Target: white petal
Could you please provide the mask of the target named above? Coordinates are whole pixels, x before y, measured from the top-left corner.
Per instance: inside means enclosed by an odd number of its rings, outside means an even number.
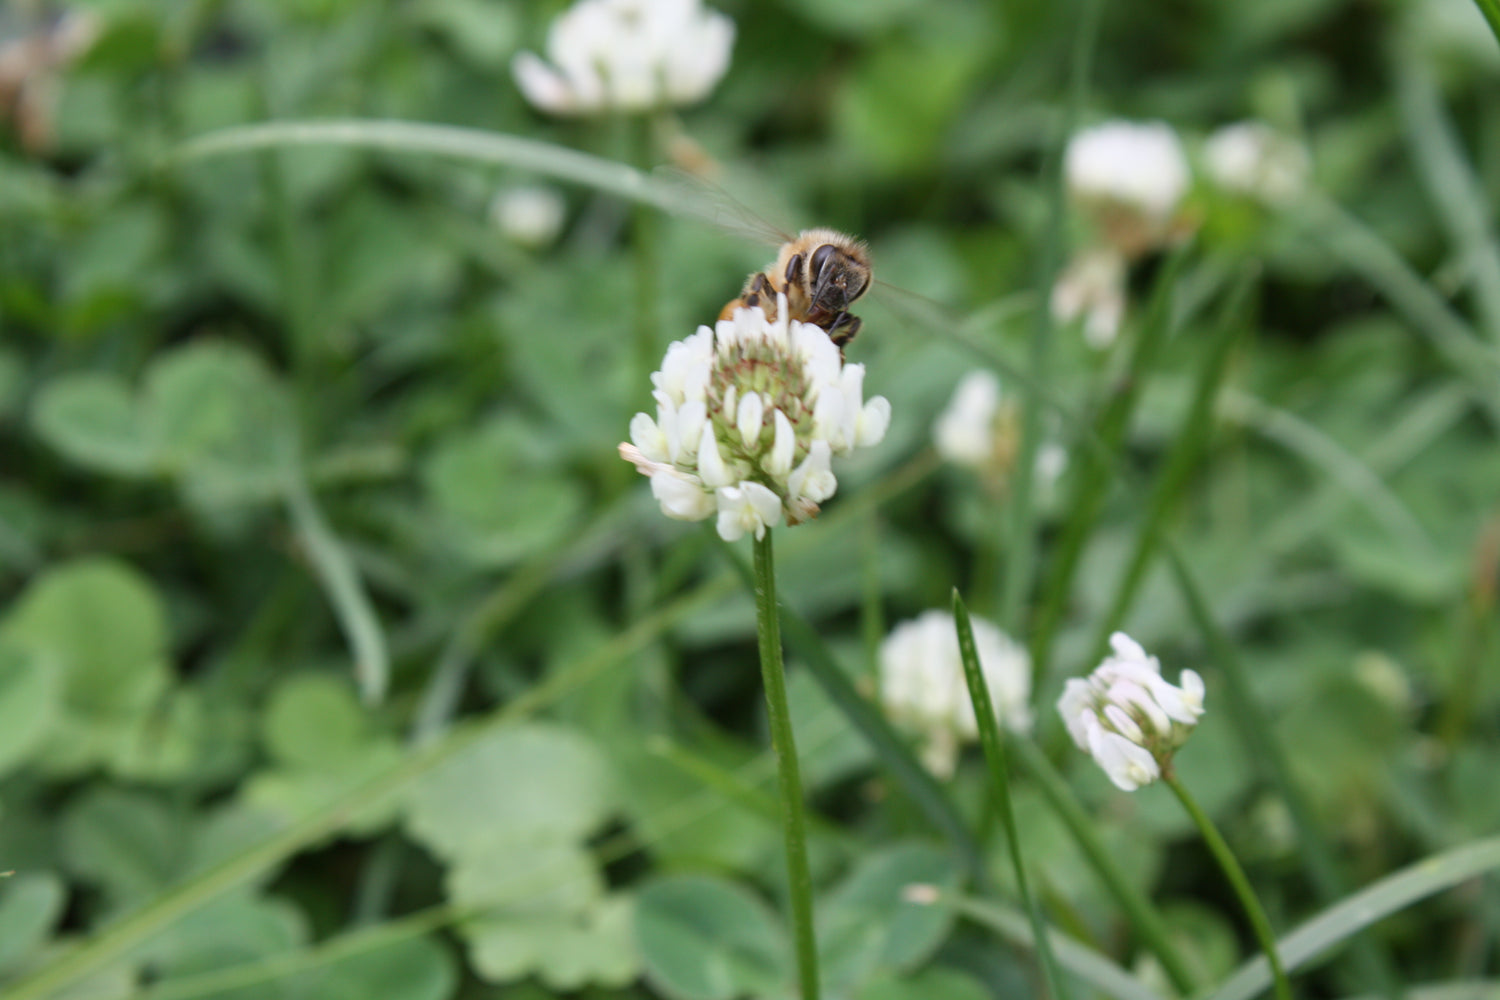
[[[716,499],[719,515],[717,523],[718,534],[727,541],[734,541],[752,531],[757,539],[762,538],[767,527],[780,522],[781,500],[770,490],[758,483],[747,482],[735,487],[724,487],[717,490]]]
[[[656,422],[647,413],[637,413],[630,422],[629,431],[631,441],[646,458],[654,462],[669,462],[669,458],[667,437]]]
[[[651,490],[666,516],[679,520],[696,521],[705,519],[713,513],[716,507],[714,494],[706,490],[696,478],[667,467],[651,476]]]
[[[521,51],[512,62],[513,77],[528,102],[539,109],[553,114],[564,115],[576,113],[580,110],[578,98],[574,90],[563,76],[533,53]]]
[[[789,420],[783,411],[778,408],[773,410],[774,438],[772,450],[765,462],[766,471],[779,479],[790,473],[795,454],[795,432]]]
[[[1088,720],[1095,717],[1093,705],[1094,698],[1092,687],[1087,680],[1080,678],[1071,678],[1066,681],[1064,690],[1057,702],[1057,709],[1067,728],[1075,744],[1082,750],[1088,750]]]
[[[870,399],[862,409],[857,423],[856,438],[856,446],[872,446],[882,441],[889,427],[891,416],[891,407],[889,402],[884,396],[877,396]]]
[[[1159,765],[1153,756],[1143,748],[1118,735],[1096,725],[1090,728],[1089,737],[1090,753],[1112,782],[1124,791],[1132,791],[1155,780],[1160,774]]]
[[[720,454],[712,422],[705,422],[701,430],[698,452],[698,473],[704,484],[712,489],[728,486],[733,480]]]
[[[741,437],[747,449],[753,450],[760,436],[765,407],[764,400],[759,392],[746,392],[739,402],[736,425]]]
[[[814,440],[807,455],[788,480],[788,491],[793,497],[805,498],[819,504],[834,495],[838,484],[831,470],[831,451],[827,441]]]

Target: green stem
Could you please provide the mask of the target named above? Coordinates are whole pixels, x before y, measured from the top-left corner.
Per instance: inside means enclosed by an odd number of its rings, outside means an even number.
[[[1018,889],[1027,913],[1048,992],[1054,1000],[1065,1000],[1066,996],[1057,963],[1039,905],[1029,886],[1021,853],[1021,845],[1009,791],[1008,769],[1000,725],[977,654],[970,618],[959,591],[953,590],[953,615],[965,678],[974,710],[981,744],[990,776],[994,803],[1005,833]]]
[[[1040,749],[1029,740],[1013,734],[1008,741],[1008,747],[1036,782],[1039,789],[1069,830],[1096,872],[1125,912],[1131,926],[1159,961],[1180,995],[1189,997],[1197,992],[1199,985],[1172,941],[1164,923],[1143,892],[1130,880],[1100,836],[1094,823],[1065,781]]]
[[[1172,771],[1169,764],[1163,771],[1163,779],[1171,788],[1198,828],[1215,859],[1230,882],[1249,920],[1270,966],[1277,1000],[1292,1000],[1291,988],[1281,961],[1270,922],[1253,890],[1245,873],[1222,836],[1185,787]]]
[[[790,896],[801,1000],[819,1000],[819,982],[813,922],[812,885],[807,855],[805,821],[798,762],[788,706],[775,587],[774,557],[770,530],[754,541],[755,589],[760,660],[766,692],[771,738],[778,764]]]
[[[1500,0],[1474,0],[1483,14],[1497,40],[1500,41]]]

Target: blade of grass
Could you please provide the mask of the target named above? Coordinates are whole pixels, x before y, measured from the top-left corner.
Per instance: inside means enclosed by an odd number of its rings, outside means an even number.
[[[1000,621],[1012,635],[1022,635],[1022,616],[1033,587],[1038,539],[1034,530],[1033,484],[1037,454],[1043,434],[1040,416],[1044,392],[1050,394],[1053,319],[1050,308],[1035,309],[1027,373],[1031,387],[1025,391],[1022,407],[1021,438],[1006,511],[1008,527],[1007,558],[1000,590]],[[1083,109],[1103,0],[1075,0],[1076,22],[1067,108],[1060,128],[1050,143],[1042,169],[1048,188],[1048,221],[1037,262],[1036,285],[1039,302],[1047,302],[1061,265],[1062,237],[1066,213],[1066,188],[1063,162],[1066,145]]]
[[[1253,286],[1253,274],[1245,273],[1238,281],[1226,299],[1217,322],[1213,340],[1204,356],[1196,381],[1193,398],[1147,502],[1147,511],[1137,532],[1133,548],[1109,609],[1101,621],[1091,648],[1090,662],[1097,662],[1108,648],[1108,636],[1119,628],[1131,605],[1148,568],[1166,521],[1181,495],[1191,473],[1212,432],[1214,403],[1239,336],[1250,324],[1243,316],[1246,301]]]
[[[1492,208],[1470,166],[1433,77],[1423,58],[1406,51],[1395,58],[1397,101],[1408,143],[1429,197],[1454,246],[1466,264],[1467,283],[1491,343],[1500,344],[1500,248],[1490,224]]]
[[[1480,9],[1497,41],[1500,42],[1500,0],[1475,0],[1476,6]]]
[[[1063,528],[1041,598],[1040,608],[1031,644],[1032,668],[1032,690],[1040,694],[1047,673],[1052,644],[1066,611],[1067,602],[1083,550],[1107,498],[1134,410],[1172,321],[1172,304],[1178,277],[1187,258],[1186,249],[1179,249],[1165,264],[1155,284],[1144,322],[1133,348],[1124,376],[1112,386],[1108,399],[1093,428],[1100,447],[1086,450],[1083,466],[1074,479]]]
[[[300,471],[292,470],[284,496],[295,528],[353,653],[354,671],[362,698],[368,705],[378,705],[383,699],[389,683],[389,659],[384,632],[355,566],[337,537],[327,524]]]
[[[1250,683],[1249,676],[1225,631],[1220,627],[1178,546],[1169,537],[1164,545],[1177,587],[1212,659],[1217,664],[1228,690],[1228,711],[1236,733],[1242,743],[1245,757],[1258,766],[1283,800],[1298,834],[1297,857],[1319,900],[1326,906],[1343,896],[1347,888],[1332,845],[1292,774],[1290,763],[1274,733],[1273,721],[1261,708]],[[1400,996],[1400,983],[1392,960],[1373,940],[1363,936],[1355,940],[1355,958],[1363,978],[1387,997]]]
[[[1166,1000],[1127,970],[1096,951],[1059,933],[1050,934],[1058,964],[1075,977],[1115,1000]],[[1027,916],[1011,908],[991,902],[942,895],[937,905],[949,904],[958,912],[1021,947],[1035,948],[1035,936]]]
[[[917,759],[908,744],[879,711],[859,693],[813,626],[796,611],[783,607],[782,626],[787,642],[823,691],[873,749],[884,767],[941,833],[947,838],[971,878],[979,882],[985,878],[982,852],[950,796]],[[709,528],[727,561],[748,589],[754,586],[754,576],[739,553]]]
[[[1500,356],[1476,336],[1470,327],[1394,249],[1365,224],[1332,201],[1309,195],[1300,205],[1296,217],[1306,226],[1309,236],[1326,246],[1349,267],[1359,274],[1420,332],[1454,371],[1473,386],[1475,400],[1487,411],[1492,423],[1500,424],[1500,394],[1495,391],[1500,378]]]
[[[1095,872],[1124,911],[1129,923],[1144,944],[1158,958],[1176,990],[1183,996],[1192,996],[1200,986],[1174,944],[1160,915],[1143,892],[1128,878],[1096,831],[1094,819],[1086,812],[1062,776],[1057,772],[1041,749],[1028,739],[1012,733],[1007,745],[1038,786],[1047,802],[1068,828]]]
[[[1232,388],[1227,388],[1221,393],[1218,409],[1221,414],[1254,430],[1302,458],[1345,490],[1348,497],[1361,505],[1395,538],[1415,549],[1431,550],[1432,542],[1419,520],[1371,468],[1317,428],[1288,411],[1271,405],[1251,395]]]
[[[627,658],[669,628],[733,589],[733,576],[724,574],[660,609],[595,650],[566,665],[516,699],[485,718],[453,729],[440,739],[409,754],[391,768],[321,806],[277,834],[165,892],[141,908],[121,918],[47,965],[9,985],[5,1000],[42,1000],[77,982],[177,920],[342,828],[345,823],[375,802],[397,793],[431,770],[503,726],[537,712]]]
[[[1278,942],[1278,951],[1290,971],[1310,968],[1358,931],[1421,900],[1500,866],[1500,837],[1491,837],[1425,858],[1353,894],[1301,926]],[[1271,983],[1268,968],[1263,956],[1247,962],[1202,1000],[1252,1000]]]
[[[1004,743],[986,680],[979,661],[969,616],[959,591],[955,587],[952,599],[956,632],[966,683],[978,725],[979,736],[1007,843],[1019,892],[1026,910],[1048,993],[1056,1000],[1065,1000],[1066,994],[1037,900],[1030,890],[1009,791],[1009,776]]]

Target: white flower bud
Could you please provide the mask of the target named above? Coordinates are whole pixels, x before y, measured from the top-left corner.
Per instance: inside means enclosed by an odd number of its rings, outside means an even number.
[[[746,448],[754,450],[760,435],[765,407],[765,403],[760,393],[751,391],[745,394],[738,403],[737,428]]]

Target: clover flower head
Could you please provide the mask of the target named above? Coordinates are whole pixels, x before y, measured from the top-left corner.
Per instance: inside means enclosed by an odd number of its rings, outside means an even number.
[[[1281,206],[1295,200],[1306,188],[1311,170],[1311,162],[1306,146],[1260,122],[1246,121],[1223,127],[1211,135],[1204,146],[1204,161],[1208,174],[1217,185],[1229,192],[1257,200],[1271,206]]]
[[[838,487],[830,459],[879,442],[888,428],[891,407],[884,397],[863,398],[863,365],[843,363],[838,349],[821,327],[790,319],[784,295],[778,296],[776,320],[768,320],[761,307],[737,309],[732,316],[669,346],[660,370],[652,374],[657,414],[637,413],[630,423],[630,442],[620,445],[620,454],[651,479],[652,492],[669,518],[700,521],[716,514],[718,533],[731,542],[750,532],[758,538],[784,519],[789,526],[813,518]]]
[[[922,760],[934,774],[946,778],[953,773],[960,744],[978,739],[978,723],[966,685],[953,615],[942,610],[930,610],[895,627],[880,646],[880,701],[894,722],[920,736]],[[974,616],[971,620],[977,655],[1000,723],[1021,733],[1029,730],[1030,660],[1026,650],[989,622]]]
[[[1087,678],[1068,679],[1057,707],[1076,746],[1090,754],[1116,786],[1128,792],[1158,779],[1173,752],[1185,742],[1203,712],[1204,685],[1200,676],[1192,670],[1182,670],[1179,687],[1162,678],[1159,661],[1123,632],[1115,632],[1109,640],[1113,651]]]
[[[1094,247],[1079,253],[1058,278],[1050,296],[1050,307],[1053,317],[1061,323],[1069,323],[1082,318],[1084,339],[1092,347],[1103,350],[1113,343],[1121,326],[1127,302],[1125,258],[1112,247]]]
[[[1065,155],[1064,167],[1067,186],[1075,201],[1089,211],[1107,243],[1128,256],[1134,256],[1161,245],[1173,235],[1175,216],[1191,182],[1188,161],[1176,132],[1163,121],[1140,123],[1116,120],[1085,129],[1071,137]]]
[[[934,447],[945,460],[976,471],[1002,485],[1012,470],[1020,445],[1020,416],[1016,406],[1004,397],[999,377],[989,370],[979,369],[968,373],[960,381],[949,404],[933,424]],[[1038,450],[1035,469],[1039,487],[1043,493],[1051,489],[1066,465],[1066,451],[1055,443],[1047,443]]]
[[[531,52],[520,53],[511,65],[516,81],[528,101],[541,110],[558,115],[595,115],[612,111],[639,112],[666,106],[684,106],[702,101],[727,71],[735,31],[733,22],[723,14],[703,7],[698,0],[579,0],[552,23],[545,46],[550,65]]]

